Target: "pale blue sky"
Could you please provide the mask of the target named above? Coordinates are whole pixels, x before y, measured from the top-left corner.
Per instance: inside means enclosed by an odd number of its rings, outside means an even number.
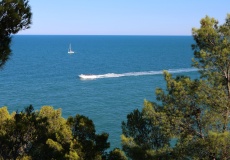
[[[194,27],[199,27],[199,23],[200,19],[208,15],[219,20],[220,23],[223,23],[226,17],[227,13],[230,13],[230,0],[141,0],[66,0],[30,0],[30,4],[33,12],[33,23],[30,29],[25,31],[21,31],[20,34],[65,35],[191,35],[191,29]]]

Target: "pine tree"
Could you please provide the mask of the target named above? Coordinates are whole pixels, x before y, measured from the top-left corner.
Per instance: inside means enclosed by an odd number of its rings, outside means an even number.
[[[28,3],[30,1],[26,0],[1,0],[0,3],[0,68],[4,67],[3,66],[9,58],[9,57],[11,53],[10,45],[11,41],[11,34],[15,34],[21,30],[27,29],[30,27],[32,14],[31,11],[30,7]]]
[[[198,68],[200,75],[200,79],[194,79],[184,76],[178,76],[174,77],[166,71],[164,74],[166,85],[166,89],[156,89],[157,103],[148,103],[153,105],[146,104],[141,114],[135,114],[137,111],[132,112],[133,115],[141,115],[131,118],[129,114],[125,126],[126,130],[123,129],[122,143],[123,148],[127,155],[133,159],[132,155],[134,146],[138,146],[138,152],[143,153],[143,157],[147,154],[146,149],[139,147],[139,140],[136,135],[143,138],[147,135],[147,139],[151,137],[150,131],[146,130],[139,130],[137,126],[145,127],[150,122],[142,120],[147,119],[155,123],[147,127],[148,129],[156,127],[160,127],[163,135],[160,142],[163,147],[163,137],[168,135],[171,141],[171,149],[164,150],[161,159],[230,159],[230,123],[229,119],[230,115],[229,111],[230,103],[230,15],[227,15],[226,22],[219,26],[218,21],[207,16],[200,21],[201,25],[199,29],[192,29],[195,42],[192,46],[194,53],[193,66]],[[152,151],[152,157],[158,157],[157,148],[151,147]],[[128,123],[131,119],[133,123]],[[151,157],[147,159],[153,159]]]

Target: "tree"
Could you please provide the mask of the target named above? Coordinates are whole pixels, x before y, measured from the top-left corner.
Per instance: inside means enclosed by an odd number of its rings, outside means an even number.
[[[128,160],[123,151],[122,151],[118,148],[116,148],[111,151],[110,152],[107,159],[110,160]]]
[[[72,134],[70,128],[67,124],[65,119],[61,117],[61,109],[55,110],[51,107],[47,106],[42,107],[41,111],[33,111],[33,107],[29,106],[22,111],[14,113],[10,115],[5,107],[1,108],[0,111],[0,159],[51,159],[80,159],[80,155],[81,151],[78,147],[80,146],[77,141],[73,139]]]
[[[43,106],[39,112],[38,113],[38,119],[46,119],[48,124],[46,126],[47,132],[42,133],[40,136],[41,138],[39,142],[34,145],[32,154],[35,160],[36,159],[64,159],[68,157],[74,157],[78,159],[80,159],[80,151],[79,146],[74,145],[74,144],[78,144],[78,142],[74,140],[72,134],[71,129],[67,124],[67,120],[62,117],[62,114],[61,109],[54,110],[53,107],[49,106]]]
[[[198,29],[193,28],[193,36],[196,43],[193,46],[195,58],[193,60],[194,66],[200,69],[201,77],[207,79],[206,84],[203,91],[209,101],[207,101],[207,104],[216,115],[216,119],[215,124],[220,127],[215,131],[215,135],[219,135],[216,137],[222,137],[227,144],[220,146],[218,150],[218,154],[214,154],[219,156],[223,159],[229,159],[230,155],[229,132],[230,120],[229,122],[230,111],[229,113],[230,105],[230,14],[228,14],[225,23],[221,25],[218,25],[218,21],[213,18],[207,16],[201,20],[201,27]],[[212,130],[210,131],[210,139],[214,138]]]
[[[34,111],[33,106],[31,105],[20,112],[14,112],[10,115],[6,107],[0,108],[0,159],[48,159],[68,159],[81,160],[85,159],[90,160],[106,160],[110,156],[124,158],[123,151],[114,150],[114,152],[107,154],[106,150],[110,147],[110,143],[107,141],[109,136],[107,133],[97,134],[95,128],[93,121],[86,117],[81,115],[76,115],[76,117],[69,117],[67,120],[61,116],[61,109],[54,109],[50,106],[43,106],[39,111]]]
[[[220,110],[218,111],[223,113],[224,121],[223,132],[228,130],[229,124],[228,126],[229,120],[228,122],[229,117],[230,87],[230,14],[227,14],[226,22],[222,25],[218,26],[218,21],[213,18],[207,16],[200,21],[201,25],[200,29],[193,29],[193,37],[196,42],[193,46],[195,58],[194,60],[193,58],[194,66],[200,69],[201,76],[207,78],[209,85],[223,93],[221,99],[228,102],[224,105],[220,106]]]
[[[39,138],[42,133],[46,133],[46,131],[47,131],[45,127],[46,123],[46,119],[37,119],[37,113],[33,112],[33,108],[34,107],[30,106],[26,108],[25,109],[25,110],[19,113],[19,112],[14,113],[10,116],[6,108],[6,107],[0,109],[1,124],[0,145],[0,158],[7,159],[12,159],[21,158],[26,156],[30,156],[30,153],[33,149],[33,145],[39,141],[40,141],[40,138]]]
[[[11,34],[15,34],[21,30],[27,29],[30,27],[32,14],[31,11],[30,7],[28,3],[30,1],[26,0],[1,0],[0,3],[0,68],[4,67],[3,66],[9,58],[9,57],[11,53],[10,45],[11,41]]]
[[[135,110],[131,113],[127,115],[127,122],[122,122],[122,145],[123,149],[128,157],[134,160],[145,159],[155,159],[164,157],[168,157],[167,154],[169,154],[170,139],[170,135],[171,134],[167,133],[167,129],[161,127],[164,122],[163,117],[159,117],[154,109],[154,104],[149,102],[145,101],[145,107],[141,113],[139,110]],[[167,127],[166,123],[164,126]],[[157,120],[159,118],[162,120]]]
[[[89,119],[89,118],[82,115],[78,115],[78,114],[74,117],[69,117],[68,119],[68,123],[72,129],[72,133],[74,138],[78,141],[79,141],[82,147],[82,149],[83,155],[80,156],[84,158],[83,159],[91,160],[100,159],[105,159],[107,155],[105,151],[107,149],[110,147],[110,143],[108,141],[107,143],[108,137],[109,136],[107,133],[97,134],[96,133],[95,127],[93,121]]]
[[[166,85],[166,89],[157,89],[156,94],[158,102],[145,106],[142,112],[135,111],[127,117],[128,121],[125,125],[126,130],[123,130],[123,134],[122,141],[126,154],[133,159],[135,158],[132,154],[137,152],[133,148],[136,147],[138,152],[144,157],[146,153],[146,149],[140,146],[144,144],[139,142],[149,142],[148,139],[154,134],[161,133],[162,135],[160,143],[164,144],[163,137],[168,135],[175,144],[171,146],[171,150],[163,150],[161,159],[230,159],[230,133],[229,129],[230,123],[230,115],[229,111],[230,103],[230,15],[228,15],[226,21],[223,25],[219,25],[217,20],[207,16],[200,21],[201,25],[200,29],[193,29],[193,36],[196,44],[192,45],[194,52],[193,66],[198,68],[201,75],[199,79],[194,79],[184,76],[178,76],[174,77],[166,71],[164,74]],[[162,132],[156,130],[148,131],[152,127],[160,127]],[[152,148],[152,155],[156,156],[157,148]],[[151,127],[149,121],[154,122]],[[141,140],[147,137],[146,140]],[[152,138],[157,140],[157,137]],[[147,159],[152,159],[152,156]]]

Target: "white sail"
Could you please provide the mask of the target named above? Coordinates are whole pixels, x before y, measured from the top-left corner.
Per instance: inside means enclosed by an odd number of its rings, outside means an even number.
[[[68,52],[69,54],[73,54],[74,52],[71,48],[71,43],[69,46]]]

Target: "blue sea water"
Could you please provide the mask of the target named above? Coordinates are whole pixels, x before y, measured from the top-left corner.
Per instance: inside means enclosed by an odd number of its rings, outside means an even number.
[[[62,113],[65,118],[79,114],[85,115],[94,121],[96,127],[97,133],[106,132],[110,135],[109,140],[111,144],[111,148],[120,147],[121,122],[125,120],[127,115],[135,109],[142,109],[144,99],[155,101],[155,89],[158,87],[165,88],[165,83],[162,74],[162,70],[169,70],[173,75],[184,74],[192,76],[198,75],[191,66],[191,60],[193,53],[191,46],[194,42],[192,36],[27,36],[19,35],[13,37],[12,46],[13,53],[3,70],[0,71],[0,106],[7,106],[10,112],[20,110],[29,105],[32,104],[36,110],[40,109],[43,105],[49,105],[55,108],[62,108]],[[88,75],[89,73],[95,79],[80,79],[78,75]],[[75,53],[70,55],[67,52],[70,42]]]

